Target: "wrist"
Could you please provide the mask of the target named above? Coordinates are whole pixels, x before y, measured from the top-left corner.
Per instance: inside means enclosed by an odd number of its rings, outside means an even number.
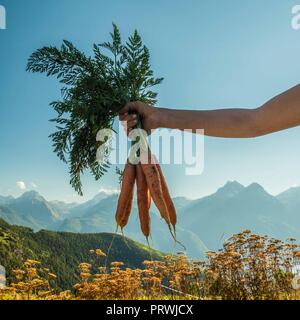
[[[167,109],[163,108],[156,107],[154,113],[154,118],[153,125],[154,129],[163,128],[165,128],[169,127],[167,125],[168,122],[166,121],[167,115]]]

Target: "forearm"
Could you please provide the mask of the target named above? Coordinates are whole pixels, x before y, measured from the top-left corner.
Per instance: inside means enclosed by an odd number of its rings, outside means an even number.
[[[257,135],[255,116],[256,115],[255,110],[245,109],[232,109],[210,110],[205,111],[183,110],[160,109],[159,114],[160,114],[158,127],[183,130],[187,129],[195,131],[200,129],[204,130],[205,135],[217,137],[236,138],[249,138]]]
[[[224,109],[218,110],[196,111],[161,109],[157,112],[160,114],[158,127],[163,127],[182,130],[191,128],[194,132],[198,129],[203,129],[205,135],[218,137],[233,138],[246,138],[255,137],[290,128],[300,125],[300,84],[271,99],[261,107],[254,109]]]
[[[275,97],[260,107],[255,109],[224,109],[200,111],[188,110],[175,110],[171,109],[155,108],[139,101],[128,103],[120,113],[120,120],[127,123],[127,129],[133,129],[137,124],[136,113],[140,114],[145,129],[149,134],[152,129],[161,128],[165,128],[185,130],[203,130],[205,135],[218,137],[231,138],[247,138],[260,136],[300,125],[300,85],[298,85]]]

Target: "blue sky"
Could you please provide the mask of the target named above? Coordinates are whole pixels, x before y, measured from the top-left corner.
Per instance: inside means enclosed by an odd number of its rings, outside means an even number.
[[[135,29],[139,30],[152,55],[152,65],[156,75],[166,77],[159,89],[159,105],[173,108],[200,109],[214,109],[226,107],[257,107],[273,96],[299,83],[300,75],[300,32],[291,28],[291,8],[298,3],[288,0],[217,0],[187,1],[171,0],[158,1],[116,0],[112,1],[90,0],[83,1],[65,0],[0,0],[0,5],[5,5],[7,12],[7,30],[0,30],[0,194],[17,196],[22,192],[15,182],[24,181],[28,190],[35,188],[48,199],[79,200],[70,186],[67,167],[54,155],[48,135],[54,130],[53,124],[47,121],[55,115],[47,104],[61,97],[57,80],[25,72],[27,58],[35,50],[45,45],[60,45],[63,39],[70,40],[89,54],[92,44],[107,40],[112,20],[118,24],[125,37]],[[300,127],[256,139],[227,139],[205,138],[205,170],[201,176],[186,176],[184,166],[163,166],[173,196],[182,195],[193,198],[209,194],[229,180],[237,180],[246,185],[254,181],[260,183],[271,193],[276,194],[292,186],[300,185]],[[83,178],[85,199],[91,197],[101,189],[114,189],[118,187],[117,178],[112,170],[102,181],[96,183],[88,174]]]

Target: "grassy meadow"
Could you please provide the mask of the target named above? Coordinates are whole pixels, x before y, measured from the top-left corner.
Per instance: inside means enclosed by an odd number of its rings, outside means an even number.
[[[121,261],[108,262],[107,254],[100,249],[91,249],[88,254],[101,259],[102,263],[96,266],[84,261],[73,271],[78,277],[79,281],[66,290],[59,289],[57,283],[57,275],[39,261],[27,259],[19,268],[11,270],[12,279],[6,288],[0,289],[0,300],[109,300],[162,299],[167,300],[188,299],[259,300],[265,300],[300,299],[300,291],[296,290],[297,281],[292,271],[293,267],[300,257],[300,252],[294,239],[289,239],[284,242],[265,236],[254,234],[248,229],[240,233],[234,235],[223,244],[223,248],[216,252],[207,252],[207,257],[205,261],[190,260],[183,252],[175,255],[165,255],[159,260],[152,259],[144,261],[142,268],[129,268]]]

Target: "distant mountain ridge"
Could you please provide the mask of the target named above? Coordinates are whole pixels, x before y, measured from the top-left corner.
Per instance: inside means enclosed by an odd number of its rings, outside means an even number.
[[[243,229],[247,229],[279,238],[294,237],[300,239],[300,188],[292,188],[276,196],[271,195],[259,184],[253,183],[246,187],[236,181],[229,181],[214,193],[201,199],[192,200],[182,197],[173,198],[178,214],[177,238],[186,246],[189,255],[196,257],[202,256],[207,249],[217,249],[226,237]],[[53,201],[49,202],[36,192],[28,192],[15,199],[11,197],[0,197],[0,217],[10,223],[27,226],[35,230],[46,229],[60,231],[83,233],[114,232],[116,228],[114,216],[118,195],[102,192],[89,201],[81,204],[69,204],[59,201]],[[152,206],[151,210],[152,228],[152,244],[154,248],[167,252],[174,250],[174,244],[171,237],[156,208]],[[125,230],[125,234],[138,241],[146,243],[140,231],[138,216],[138,210],[135,201],[131,215],[130,223]],[[183,250],[179,245],[175,250]]]
[[[4,205],[8,204],[12,201],[13,201],[14,198],[11,196],[6,196],[8,197],[2,196],[0,194],[0,205]]]
[[[234,233],[239,232],[244,229],[250,229],[254,232],[265,234],[278,237],[299,236],[299,233],[293,231],[287,220],[285,223],[286,213],[286,209],[279,199],[269,194],[258,184],[252,184],[247,187],[240,188],[240,191],[232,194],[232,184],[227,184],[220,194],[220,188],[215,194],[201,199],[195,203],[185,208],[185,218],[182,224],[183,228],[190,230],[200,235],[209,248],[216,249],[223,242],[219,240],[219,244],[215,243],[219,239],[224,239]]]

